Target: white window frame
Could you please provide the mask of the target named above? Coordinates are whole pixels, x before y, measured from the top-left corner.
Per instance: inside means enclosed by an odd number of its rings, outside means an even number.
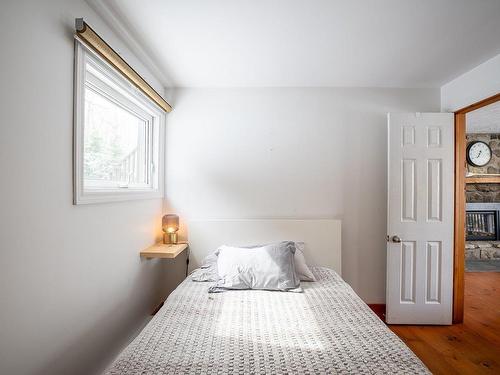
[[[98,55],[79,40],[75,38],[75,64],[74,99],[74,205],[84,204],[158,198],[163,197],[164,177],[165,118],[165,112]],[[133,112],[147,123],[148,145],[148,154],[147,170],[148,180],[147,184],[125,185],[118,186],[113,184],[92,187],[84,186],[84,153],[85,91],[87,79],[87,63],[91,64],[101,79],[92,81],[92,76],[88,76],[92,86],[91,89]]]

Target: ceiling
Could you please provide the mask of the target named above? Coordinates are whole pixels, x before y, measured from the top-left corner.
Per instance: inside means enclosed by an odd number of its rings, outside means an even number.
[[[500,0],[240,0],[184,1],[162,0],[86,0],[112,26],[121,34],[132,49],[146,60],[146,65],[169,87],[326,87],[330,86],[363,87],[438,87],[500,53]]]
[[[466,127],[467,133],[500,133],[500,101],[494,103],[474,111],[470,112],[466,114]]]

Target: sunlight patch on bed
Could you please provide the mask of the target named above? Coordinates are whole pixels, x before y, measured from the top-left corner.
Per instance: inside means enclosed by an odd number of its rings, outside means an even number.
[[[322,350],[326,347],[321,340],[321,328],[317,321],[305,295],[301,294],[266,291],[229,291],[220,296],[220,313],[216,322],[215,335],[223,338],[227,341],[243,342],[247,345],[256,344],[260,345],[264,344],[273,347],[290,348],[306,350]]]

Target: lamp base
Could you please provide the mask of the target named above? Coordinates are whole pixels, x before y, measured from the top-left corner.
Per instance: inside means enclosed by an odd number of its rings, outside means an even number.
[[[177,234],[178,233],[164,233],[163,236],[163,243],[166,244],[177,244],[178,239]]]

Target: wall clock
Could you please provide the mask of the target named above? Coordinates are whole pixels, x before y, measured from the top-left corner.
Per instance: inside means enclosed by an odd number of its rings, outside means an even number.
[[[467,162],[471,165],[477,167],[482,167],[486,165],[490,162],[492,155],[491,149],[487,143],[480,141],[474,141],[469,144],[467,148]]]

